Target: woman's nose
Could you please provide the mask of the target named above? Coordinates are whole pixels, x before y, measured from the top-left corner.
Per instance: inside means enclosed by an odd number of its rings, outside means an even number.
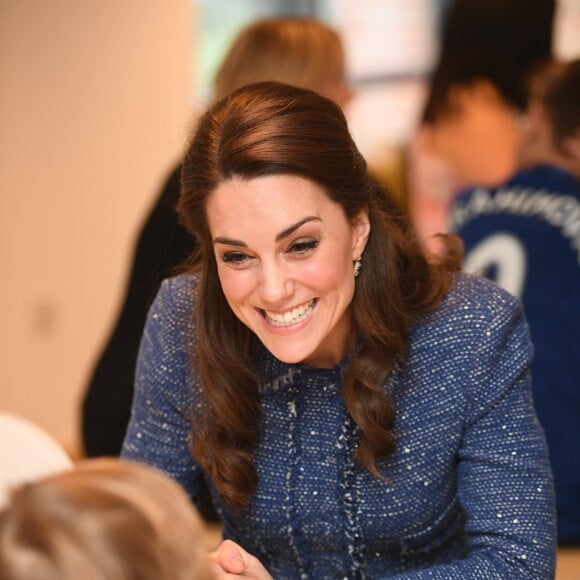
[[[261,270],[260,290],[261,298],[266,302],[273,304],[279,303],[293,293],[294,289],[294,283],[283,265],[277,264],[263,264]]]

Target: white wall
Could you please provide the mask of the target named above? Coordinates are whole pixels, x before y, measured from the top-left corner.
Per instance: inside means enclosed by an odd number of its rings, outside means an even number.
[[[0,408],[23,415],[41,425],[70,449],[78,448],[79,407],[86,381],[96,355],[112,323],[122,293],[134,235],[165,174],[181,150],[190,116],[192,26],[189,0],[0,0]]]

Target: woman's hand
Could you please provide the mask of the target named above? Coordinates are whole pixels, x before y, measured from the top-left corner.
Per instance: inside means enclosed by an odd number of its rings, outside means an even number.
[[[242,577],[257,580],[273,580],[271,576],[264,567],[259,560],[244,550],[241,546],[230,540],[224,540],[215,551],[209,554],[209,558],[213,572],[217,580],[232,580],[238,577]]]

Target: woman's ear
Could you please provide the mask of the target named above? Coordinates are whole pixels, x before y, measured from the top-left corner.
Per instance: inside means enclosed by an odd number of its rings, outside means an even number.
[[[362,255],[366,246],[370,232],[370,223],[367,211],[362,209],[352,221],[353,233],[353,252],[352,259],[354,260]]]

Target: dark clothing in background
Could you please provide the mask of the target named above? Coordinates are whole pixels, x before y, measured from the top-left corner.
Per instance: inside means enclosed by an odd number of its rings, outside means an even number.
[[[175,208],[180,188],[181,165],[177,165],[170,174],[144,223],[136,244],[129,280],[121,310],[111,335],[94,368],[82,406],[82,435],[86,456],[119,455],[130,415],[133,394],[135,366],[140,342],[148,310],[163,279],[173,274],[178,266],[192,253],[195,245],[194,239],[179,223]]]

